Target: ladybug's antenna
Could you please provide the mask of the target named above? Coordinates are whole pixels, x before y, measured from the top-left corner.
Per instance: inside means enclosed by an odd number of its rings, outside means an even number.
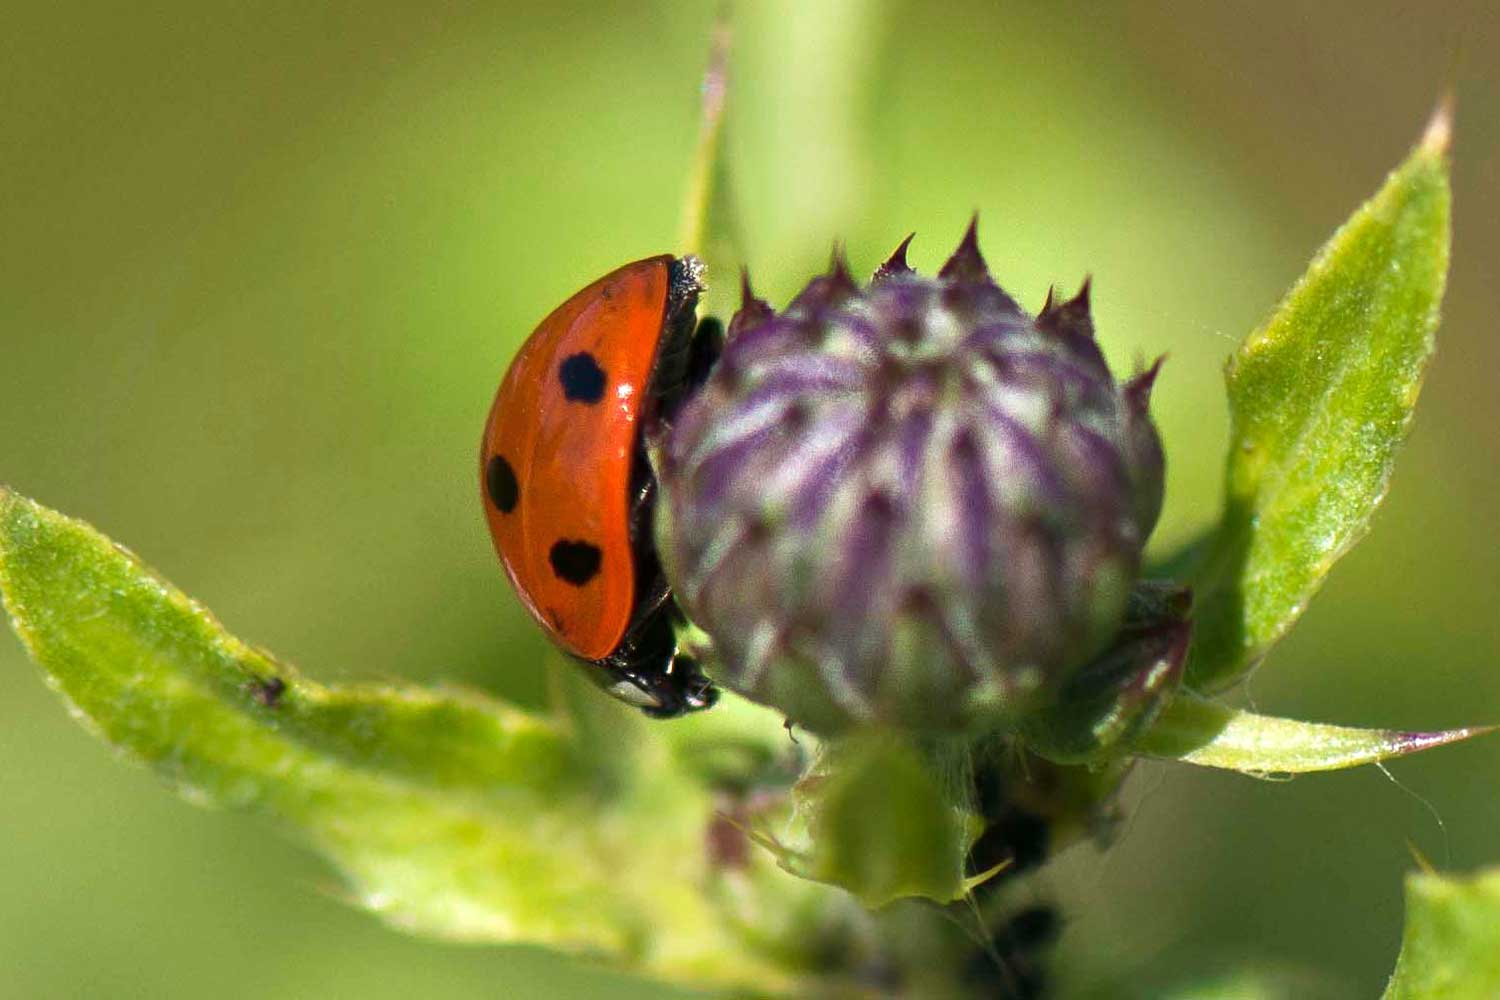
[[[732,33],[730,3],[724,3],[720,8],[711,32],[708,59],[702,82],[699,138],[688,181],[679,237],[679,252],[713,258],[706,243],[725,235],[731,221],[726,202],[727,189],[724,159],[724,117],[728,88],[728,75]]]

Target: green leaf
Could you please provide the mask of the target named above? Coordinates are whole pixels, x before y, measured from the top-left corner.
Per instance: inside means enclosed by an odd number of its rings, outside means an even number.
[[[1195,642],[1188,669],[1188,684],[1198,690],[1223,688],[1255,665],[1296,620],[1335,562],[1362,537],[1389,484],[1395,454],[1406,432],[1433,346],[1448,265],[1450,200],[1447,157],[1452,119],[1445,104],[1412,154],[1327,243],[1269,321],[1243,343],[1228,363],[1226,375],[1231,415],[1225,510],[1216,536],[1191,577],[1197,600]]]
[[[805,834],[792,845],[763,832],[756,837],[787,870],[801,877],[846,888],[867,907],[877,908],[904,897],[923,897],[945,903],[962,897],[966,889],[962,863],[971,838],[961,811],[959,794],[947,788],[932,759],[898,733],[866,730],[826,744],[818,763],[798,786],[799,809],[806,824]]]
[[[1226,707],[1185,693],[1171,703],[1137,745],[1138,753],[1260,776],[1286,775],[1349,768],[1465,740],[1495,730],[1493,725],[1432,732],[1407,732],[1384,729],[1361,729],[1264,716]]]
[[[1233,967],[1226,968],[1226,956],[1218,954],[1212,956],[1190,957],[1187,962],[1195,966],[1212,966],[1202,971],[1176,974],[1161,980],[1133,975],[1084,995],[1091,1000],[1288,1000],[1292,998],[1343,995],[1342,982],[1331,973],[1320,973],[1316,970],[1280,965],[1261,959],[1234,962]],[[1174,954],[1174,964],[1179,964],[1183,958]]]
[[[684,199],[679,241],[682,253],[695,253],[708,264],[708,288],[704,295],[703,314],[729,316],[734,310],[734,273],[744,264],[741,231],[733,194],[727,150],[725,119],[730,86],[730,56],[733,34],[730,9],[726,4],[715,23],[701,89],[700,129]]]
[[[712,791],[679,766],[669,743],[642,738],[647,721],[612,704],[594,720],[537,718],[476,694],[388,686],[322,686],[228,634],[210,614],[88,526],[0,488],[0,592],[18,635],[80,721],[106,742],[147,765],[194,803],[246,809],[271,817],[328,856],[346,875],[355,901],[406,930],[460,940],[537,943],[589,954],[669,978],[777,989],[791,980],[782,960],[746,944],[738,913],[719,905],[711,889],[720,880],[701,845],[716,808]],[[783,922],[829,896],[829,889],[795,880],[753,856],[735,875],[735,908],[754,907]],[[777,717],[746,711],[690,731],[700,749],[720,746],[716,724],[737,747],[784,737]],[[606,756],[617,766],[602,769],[593,763]]]
[[[1468,877],[1443,876],[1433,873],[1413,873],[1406,878],[1406,921],[1398,963],[1384,995],[1385,1000],[1488,1000],[1500,995],[1500,869],[1493,868]]]

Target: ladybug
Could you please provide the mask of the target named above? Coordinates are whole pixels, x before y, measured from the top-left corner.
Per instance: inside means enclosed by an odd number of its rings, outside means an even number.
[[[679,651],[674,623],[680,617],[655,551],[652,529],[656,485],[643,445],[649,431],[669,419],[693,388],[702,383],[723,342],[716,320],[695,321],[704,265],[696,258],[662,255],[626,264],[575,293],[537,326],[512,361],[491,406],[480,449],[480,473],[484,507],[492,540],[506,573],[525,607],[556,645],[577,660],[604,690],[654,717],[667,718],[711,707],[718,694],[694,660]]]

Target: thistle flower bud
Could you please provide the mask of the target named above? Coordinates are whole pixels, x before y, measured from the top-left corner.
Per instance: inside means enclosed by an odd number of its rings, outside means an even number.
[[[927,730],[1018,724],[1047,701],[1118,632],[1162,498],[1163,456],[1147,407],[1155,366],[1122,386],[1115,382],[1094,339],[1087,281],[1077,295],[1030,316],[989,277],[973,224],[936,278],[919,277],[904,260],[909,238],[861,289],[840,254],[779,314],[754,296],[747,281],[718,366],[655,446],[662,496],[657,541],[683,611],[713,639],[721,682],[819,732],[874,721]]]

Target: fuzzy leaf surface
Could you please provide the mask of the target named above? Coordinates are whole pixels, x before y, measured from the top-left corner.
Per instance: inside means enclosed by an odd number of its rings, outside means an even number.
[[[1225,687],[1253,667],[1295,622],[1336,561],[1361,538],[1388,487],[1396,452],[1406,433],[1431,354],[1447,274],[1450,236],[1449,148],[1450,118],[1446,107],[1435,116],[1422,141],[1373,198],[1360,207],[1322,249],[1267,323],[1247,338],[1228,362],[1226,378],[1231,418],[1225,509],[1218,531],[1190,577],[1197,601],[1196,630],[1186,683],[1203,692]]]
[[[1500,996],[1500,869],[1489,869],[1467,878],[1415,872],[1407,877],[1405,894],[1407,911],[1402,946],[1396,967],[1383,1000],[1473,1000]]]
[[[697,254],[708,266],[708,286],[702,301],[704,315],[729,315],[733,310],[736,271],[745,265],[740,224],[735,201],[725,119],[730,91],[730,63],[734,31],[731,9],[726,5],[720,12],[713,29],[707,64],[702,81],[698,143],[692,161],[681,213],[680,251]]]
[[[1406,755],[1489,733],[1496,727],[1474,727],[1428,732],[1355,728],[1266,716],[1231,708],[1187,694],[1178,695],[1136,747],[1140,753],[1259,776],[1284,775],[1344,769]]]
[[[240,808],[268,816],[327,856],[346,876],[354,901],[408,931],[457,940],[534,943],[587,954],[671,979],[778,989],[788,980],[784,967],[743,942],[734,916],[715,905],[701,835],[715,808],[708,788],[677,765],[670,744],[640,738],[646,721],[611,704],[593,720],[541,718],[476,694],[392,686],[320,686],[231,635],[206,611],[92,528],[0,488],[0,592],[17,633],[76,717],[100,739],[147,766],[195,804]],[[737,876],[743,897],[778,914],[829,890],[791,879],[767,861]],[[755,747],[757,730],[785,739],[778,720],[731,712],[728,745]],[[711,749],[723,744],[707,720],[681,735]],[[595,766],[600,746],[578,736],[607,741],[614,769]]]

